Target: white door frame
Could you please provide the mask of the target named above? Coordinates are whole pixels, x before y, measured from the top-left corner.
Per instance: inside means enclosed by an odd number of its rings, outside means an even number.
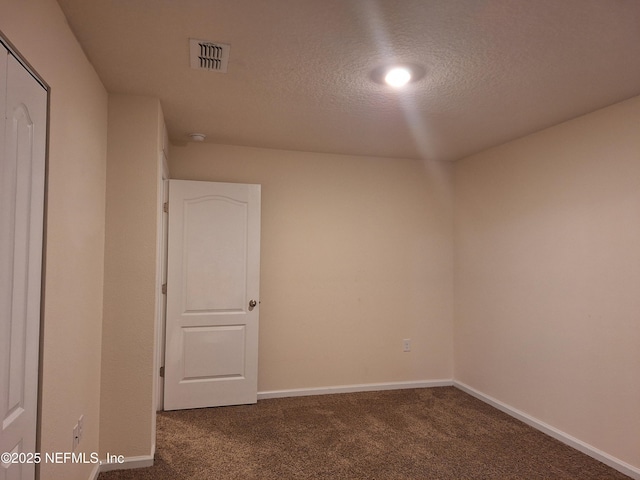
[[[159,154],[159,160],[157,192],[157,245],[156,272],[156,310],[154,356],[154,366],[153,375],[154,381],[153,417],[152,421],[153,429],[152,433],[155,440],[155,415],[157,411],[163,410],[163,380],[160,376],[160,370],[164,363],[164,345],[165,313],[166,298],[162,291],[162,286],[166,281],[166,272],[167,216],[163,206],[168,200],[168,183],[169,179],[168,154],[168,142],[166,138],[166,132],[164,132],[165,139]]]

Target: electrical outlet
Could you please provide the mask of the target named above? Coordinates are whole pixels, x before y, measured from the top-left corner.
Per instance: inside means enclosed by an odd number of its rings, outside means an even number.
[[[411,339],[403,339],[403,352],[410,352],[411,350]]]

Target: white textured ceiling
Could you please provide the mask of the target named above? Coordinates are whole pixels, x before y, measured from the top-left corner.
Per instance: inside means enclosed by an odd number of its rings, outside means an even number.
[[[109,92],[159,96],[172,142],[186,141],[188,132],[203,132],[214,143],[321,152],[445,160],[453,160],[640,94],[640,0],[58,0],[72,28]],[[391,60],[424,64],[428,74],[402,93],[372,82],[368,77],[373,68]],[[189,67],[189,37],[231,44],[228,74],[193,70]]]

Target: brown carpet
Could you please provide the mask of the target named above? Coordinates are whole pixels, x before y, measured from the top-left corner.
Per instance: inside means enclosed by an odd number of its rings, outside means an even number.
[[[418,389],[262,400],[255,405],[167,412],[158,415],[157,457],[153,467],[100,474],[99,480],[150,479],[243,479],[285,480],[290,479],[564,479],[624,479],[628,477],[518,421],[453,387]]]

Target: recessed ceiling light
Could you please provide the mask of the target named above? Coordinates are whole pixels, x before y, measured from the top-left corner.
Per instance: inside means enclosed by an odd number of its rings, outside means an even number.
[[[378,67],[371,72],[371,79],[377,83],[391,86],[395,88],[399,88],[411,83],[415,82],[423,77],[426,72],[423,66],[415,64],[395,64],[393,65],[385,65]]]

